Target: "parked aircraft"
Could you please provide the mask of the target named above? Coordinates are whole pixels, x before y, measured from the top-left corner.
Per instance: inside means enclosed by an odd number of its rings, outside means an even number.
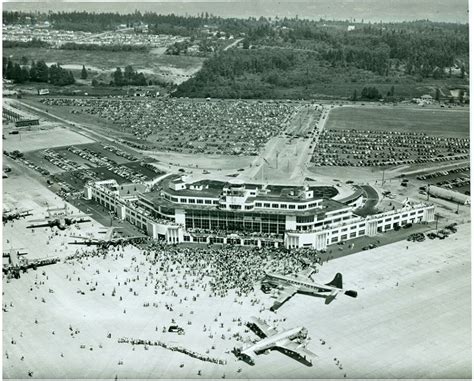
[[[262,292],[269,293],[275,287],[276,291],[272,296],[277,299],[269,310],[275,311],[279,308],[290,298],[297,293],[301,293],[325,298],[325,304],[328,304],[334,300],[338,294],[342,292],[346,295],[354,298],[357,297],[357,291],[343,289],[342,274],[337,273],[333,280],[326,284],[316,283],[310,278],[316,268],[310,267],[296,274],[292,274],[284,275],[276,273],[266,273],[264,278],[261,283]]]
[[[110,227],[104,232],[99,232],[105,235],[103,238],[94,238],[79,236],[71,236],[71,238],[80,239],[84,241],[77,241],[71,242],[68,244],[84,245],[89,246],[93,245],[104,248],[107,248],[111,246],[117,246],[126,244],[138,239],[145,238],[146,236],[117,237],[114,236],[115,231],[121,229],[116,227]]]
[[[44,219],[40,220],[31,220],[28,222],[33,223],[26,227],[28,228],[51,227],[57,226],[61,230],[65,230],[69,226],[75,224],[87,222],[91,221],[87,216],[87,214],[68,214],[67,207],[62,208],[56,208],[47,210],[48,215]]]
[[[241,360],[246,362],[251,365],[255,365],[255,359],[257,355],[271,350],[277,350],[308,366],[312,366],[312,361],[318,356],[306,348],[308,333],[306,328],[302,327],[298,327],[286,330],[280,332],[276,329],[269,326],[262,320],[251,316],[251,320],[246,325],[262,339],[246,348],[234,348],[233,353]]]
[[[27,216],[31,216],[32,215],[31,211],[33,210],[29,209],[22,209],[20,210],[16,209],[14,210],[4,210],[3,213],[2,217],[4,224],[8,221],[16,220]]]
[[[29,254],[26,252],[21,252],[22,248],[14,249],[13,248],[8,251],[3,253],[3,258],[8,258],[8,263],[4,264],[2,268],[3,272],[7,274],[10,273],[16,278],[20,278],[20,272],[23,271],[24,272],[31,268],[35,269],[38,267],[44,266],[56,263],[60,261],[59,257],[53,257],[39,258],[30,260],[21,256]]]

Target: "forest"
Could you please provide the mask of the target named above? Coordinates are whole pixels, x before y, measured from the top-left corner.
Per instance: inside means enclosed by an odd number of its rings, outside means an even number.
[[[429,88],[441,86],[467,84],[469,48],[468,24],[441,23],[424,20],[398,23],[369,23],[345,21],[313,20],[294,18],[223,18],[204,13],[192,16],[161,15],[151,12],[142,13],[138,12],[130,14],[74,12],[64,12],[44,14],[26,14],[15,12],[3,12],[4,24],[10,24],[48,20],[53,28],[97,32],[114,29],[124,25],[131,28],[142,25],[148,25],[148,33],[188,36],[198,44],[200,52],[208,57],[201,70],[196,76],[181,84],[173,95],[194,97],[209,96],[229,98],[234,97],[256,98],[267,97],[310,97],[331,91],[338,97],[354,98],[354,91],[362,95],[363,88],[376,88],[382,97],[394,86],[403,91],[397,91],[395,96],[415,96],[412,90],[424,84]],[[231,50],[205,48],[210,34],[227,38],[241,39],[241,43]],[[167,47],[167,54],[176,55],[187,54],[188,42]],[[70,44],[67,49],[93,49]]]

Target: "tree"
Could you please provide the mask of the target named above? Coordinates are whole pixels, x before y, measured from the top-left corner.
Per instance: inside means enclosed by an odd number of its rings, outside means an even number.
[[[24,56],[22,56],[20,60],[20,64],[23,65],[27,65],[28,63],[28,58]]]
[[[462,103],[464,102],[464,90],[462,89],[460,89],[459,94],[459,102]]]
[[[435,95],[435,100],[439,102],[440,100],[440,92],[439,88],[436,88]]]
[[[136,74],[134,71],[132,66],[130,65],[129,65],[125,67],[123,77],[125,84],[132,84],[133,80],[133,79]]]
[[[6,76],[6,72],[8,60],[7,57],[3,56],[2,65],[3,70],[2,71],[3,78],[7,77]]]
[[[113,74],[113,81],[115,86],[122,86],[124,81],[122,71],[120,67],[117,67],[116,71]]]
[[[31,63],[31,65],[29,74],[30,78],[30,81],[37,82],[38,80],[38,76],[36,64],[33,60]]]
[[[243,49],[249,49],[249,42],[246,38],[243,42]]]
[[[92,83],[91,83],[93,87],[99,86],[98,85],[98,81],[94,78],[93,80],[92,78]]]
[[[390,91],[390,96],[393,97],[394,96],[394,92],[395,90],[393,85],[392,84]]]
[[[48,67],[44,61],[38,61],[36,64],[36,69],[37,81],[40,82],[48,82],[49,75],[49,71]]]
[[[351,98],[352,101],[356,101],[357,99],[357,90],[354,90]]]
[[[13,80],[14,72],[14,68],[13,61],[10,59],[8,59],[8,61],[6,71],[6,79]]]
[[[82,69],[80,78],[84,80],[87,79],[88,74],[86,69],[84,65],[83,64],[83,68]]]

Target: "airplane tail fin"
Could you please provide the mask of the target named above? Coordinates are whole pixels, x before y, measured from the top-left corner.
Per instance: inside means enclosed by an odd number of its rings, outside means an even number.
[[[331,286],[342,289],[343,287],[342,275],[341,273],[337,273],[332,281],[326,284],[327,286]]]

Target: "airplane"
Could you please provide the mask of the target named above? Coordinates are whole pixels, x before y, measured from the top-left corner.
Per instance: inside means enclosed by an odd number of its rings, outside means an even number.
[[[20,252],[21,248],[15,249],[11,248],[8,252],[3,252],[3,258],[8,258],[8,263],[3,265],[2,271],[7,274],[12,273],[15,278],[20,278],[20,271],[26,272],[28,269],[32,268],[36,270],[38,266],[39,267],[48,265],[56,263],[60,261],[60,257],[53,257],[41,258],[30,260],[19,257],[29,254],[26,252]]]
[[[280,332],[276,329],[270,326],[260,319],[252,317],[246,325],[262,339],[244,349],[240,348],[234,348],[232,352],[235,354],[237,358],[251,365],[255,365],[255,359],[256,355],[267,352],[270,350],[277,350],[308,366],[312,366],[312,360],[318,356],[306,348],[308,333],[307,329],[303,327],[298,327],[286,330]]]
[[[26,252],[21,252],[22,248],[12,248],[6,252],[3,252],[3,258],[8,258],[8,266],[13,266],[11,267],[19,266],[24,260],[24,259],[20,257],[29,254]]]
[[[308,267],[299,273],[284,275],[276,273],[269,273],[265,272],[265,276],[261,283],[262,292],[269,293],[273,287],[277,289],[276,296],[274,293],[272,296],[277,299],[269,310],[274,312],[279,309],[282,305],[296,293],[301,293],[325,298],[325,304],[331,303],[336,297],[341,292],[348,296],[355,298],[357,297],[357,291],[343,289],[342,273],[337,273],[332,281],[326,284],[315,283],[311,278],[312,273],[316,270],[314,267]]]
[[[14,210],[4,210],[3,213],[2,218],[4,225],[7,221],[11,221],[26,217],[26,216],[30,216],[33,214],[31,213],[32,209],[22,209],[20,210],[16,209]]]
[[[75,224],[87,222],[92,221],[87,218],[88,214],[67,214],[67,205],[63,208],[53,208],[47,209],[48,215],[42,220],[31,220],[28,222],[33,223],[27,226],[27,228],[53,227],[55,226],[61,230],[65,230],[69,226]]]
[[[115,246],[122,245],[129,243],[137,239],[145,238],[146,236],[117,237],[114,237],[114,232],[122,228],[110,227],[104,232],[99,232],[100,234],[104,234],[104,238],[93,238],[78,236],[71,235],[71,238],[80,239],[85,240],[82,242],[73,241],[75,242],[69,242],[69,244],[82,245],[90,246],[93,245],[103,248],[107,248],[111,246]]]

